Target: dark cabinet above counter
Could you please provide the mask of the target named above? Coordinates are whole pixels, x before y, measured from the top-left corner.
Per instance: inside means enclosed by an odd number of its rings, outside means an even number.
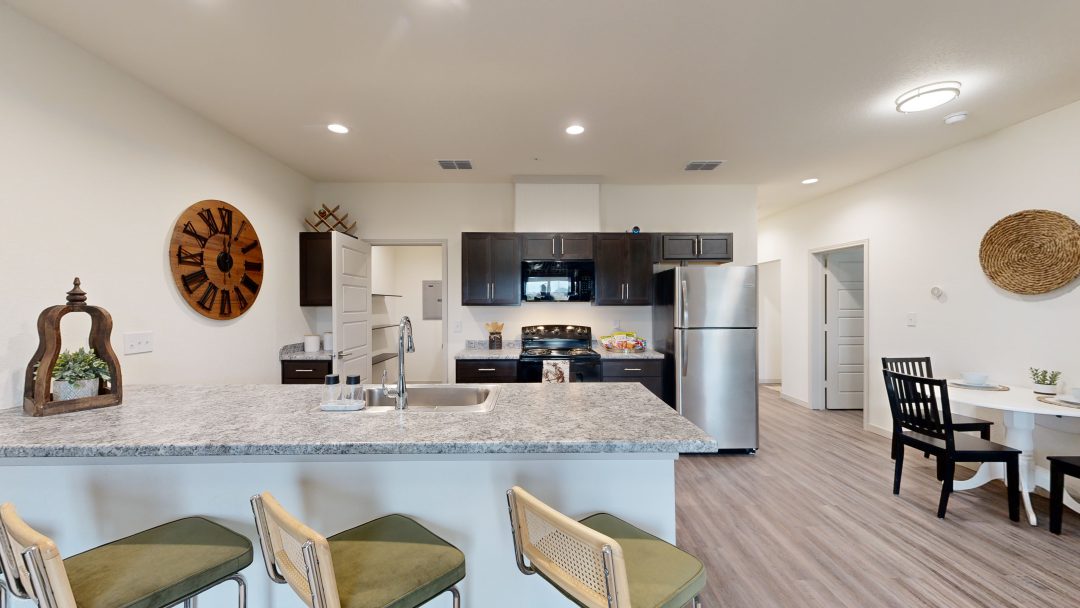
[[[593,259],[594,251],[594,234],[590,233],[520,233],[522,260],[531,261],[556,260],[588,260]]]
[[[661,235],[661,259],[673,261],[690,260],[716,261],[729,262],[733,260],[732,233],[696,234],[675,234],[669,233]]]
[[[730,262],[733,258],[733,235],[729,233],[517,233],[468,233],[462,233],[462,305],[516,306],[521,304],[524,290],[522,268],[523,262],[559,262],[568,261],[590,263],[594,273],[593,304],[603,306],[646,306],[652,303],[652,289],[653,265],[657,263],[687,263],[691,261]]]

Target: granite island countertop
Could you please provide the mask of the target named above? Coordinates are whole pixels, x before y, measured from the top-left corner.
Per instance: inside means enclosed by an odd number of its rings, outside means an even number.
[[[717,443],[638,383],[590,383],[546,384],[499,384],[494,410],[486,413],[422,412],[323,412],[318,409],[321,385],[232,385],[226,386],[126,385],[122,406],[36,418],[27,416],[18,408],[0,410],[0,458],[38,457],[273,456],[383,454],[448,454],[675,453],[716,451]]]

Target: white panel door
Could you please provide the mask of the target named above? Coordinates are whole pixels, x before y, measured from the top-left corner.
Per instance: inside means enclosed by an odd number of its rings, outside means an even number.
[[[334,347],[337,352],[334,361],[334,372],[340,376],[343,384],[346,376],[359,375],[363,383],[371,383],[371,245],[361,240],[335,231],[332,237],[332,249],[333,253],[332,272],[333,280],[332,307]]]
[[[863,252],[860,248],[829,253],[826,259],[826,409],[864,409],[864,315]]]

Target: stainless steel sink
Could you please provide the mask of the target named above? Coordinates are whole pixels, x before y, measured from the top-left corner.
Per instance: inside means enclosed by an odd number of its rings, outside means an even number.
[[[412,385],[407,388],[408,404],[405,411],[426,412],[483,413],[493,409],[497,394],[497,385]],[[382,412],[396,410],[396,398],[380,387],[372,386],[364,389],[363,394],[367,405],[363,412]]]

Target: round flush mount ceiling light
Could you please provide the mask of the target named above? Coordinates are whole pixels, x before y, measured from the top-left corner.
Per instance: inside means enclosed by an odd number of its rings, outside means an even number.
[[[965,121],[968,117],[968,113],[965,111],[960,111],[949,114],[944,117],[944,124],[949,125],[956,124]]]
[[[349,132],[349,128],[341,124],[335,123],[327,125],[327,129],[332,132],[338,134],[346,134]]]
[[[817,178],[806,178],[808,179],[804,179],[800,182],[804,185],[810,185],[818,183],[819,179]]]
[[[572,135],[578,135],[584,133],[585,129],[584,127],[578,124],[574,124],[567,127],[565,130],[566,133]]]
[[[924,111],[940,106],[953,100],[959,96],[961,83],[957,81],[944,81],[921,86],[904,93],[895,100],[896,110],[903,113],[908,113]]]

